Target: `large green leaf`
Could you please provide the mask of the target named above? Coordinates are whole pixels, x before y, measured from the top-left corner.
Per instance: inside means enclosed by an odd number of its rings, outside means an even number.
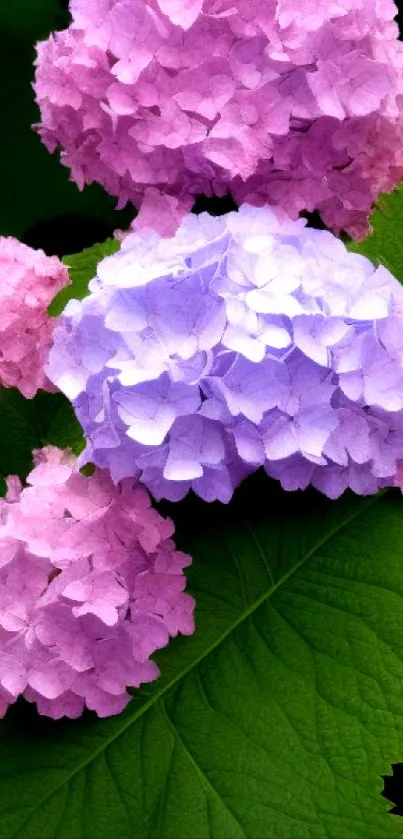
[[[403,283],[403,184],[391,194],[382,196],[378,199],[377,206],[371,218],[373,232],[363,241],[359,243],[348,241],[347,246],[350,250],[365,255],[376,264],[381,263],[390,270],[399,281]]]
[[[75,722],[54,722],[37,718],[32,708],[22,705],[11,710],[0,728],[0,836],[28,839],[138,839],[187,839],[251,837],[258,839],[338,839],[402,837],[403,821],[387,813],[388,803],[381,797],[382,777],[403,754],[403,502],[396,494],[360,500],[349,496],[332,503],[312,492],[285,497],[271,482],[258,477],[246,484],[228,508],[191,501],[175,507],[180,545],[195,555],[189,581],[197,599],[197,633],[193,638],[176,640],[158,658],[164,677],[137,695],[123,715],[100,722],[91,714]]]

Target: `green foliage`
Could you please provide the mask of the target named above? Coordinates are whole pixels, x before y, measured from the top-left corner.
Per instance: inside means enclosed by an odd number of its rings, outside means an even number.
[[[83,450],[85,443],[82,429],[76,417],[73,409],[70,403],[63,397],[59,399],[59,406],[48,426],[42,438],[42,445],[51,444],[63,448],[70,448],[77,455]]]
[[[39,448],[48,443],[65,447],[70,446],[77,454],[83,447],[83,440],[81,428],[68,401],[60,394],[39,392],[33,400],[26,400],[16,389],[0,389],[0,492],[4,491],[4,479],[7,475],[17,474],[23,479],[32,467],[32,450]]]
[[[119,243],[113,239],[109,239],[101,244],[97,244],[90,248],[88,248],[77,254],[65,256],[62,260],[69,270],[69,274],[71,281],[71,285],[62,289],[54,299],[49,307],[49,314],[54,315],[59,315],[62,311],[69,300],[73,298],[77,299],[81,299],[86,296],[90,280],[94,278],[97,266],[101,259],[116,252],[119,248]]]
[[[348,249],[367,257],[376,264],[383,264],[403,284],[403,184],[391,194],[382,196],[378,201],[376,209],[371,218],[373,232],[363,241],[358,243],[350,241],[346,242]]]
[[[403,539],[401,498],[393,494],[369,499],[347,497],[332,503],[312,492],[286,496],[271,482],[259,476],[247,483],[229,508],[193,500],[171,507],[177,521],[180,546],[194,555],[189,584],[197,599],[197,633],[193,638],[176,640],[158,658],[164,677],[138,693],[124,714],[101,722],[90,714],[78,721],[53,722],[36,718],[33,709],[23,705],[11,710],[0,728],[0,838],[40,839],[141,839],[232,839],[244,837],[291,839],[402,837],[403,822],[387,814],[388,804],[381,796],[381,775],[390,772],[390,763],[402,757],[403,702]]]

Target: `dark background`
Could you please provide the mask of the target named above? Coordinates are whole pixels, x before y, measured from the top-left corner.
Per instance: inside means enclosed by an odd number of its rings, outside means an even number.
[[[397,6],[398,10],[397,18],[396,18],[399,26],[400,34],[401,32],[400,39],[402,39],[403,23],[403,5],[402,1],[398,2],[395,1],[395,5]]]

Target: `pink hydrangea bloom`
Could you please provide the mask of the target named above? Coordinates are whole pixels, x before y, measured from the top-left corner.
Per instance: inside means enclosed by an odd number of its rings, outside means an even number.
[[[59,290],[69,283],[67,268],[55,257],[46,256],[42,250],[35,250],[10,237],[0,237],[0,384],[6,387],[16,387],[28,398],[33,397],[39,388],[54,390],[44,373],[44,367],[52,341],[55,319],[48,318],[47,307]]]
[[[35,90],[42,117],[38,131],[49,150],[62,147],[62,160],[79,186],[97,180],[123,204],[130,200],[141,210],[136,226],[155,226],[162,235],[172,234],[198,194],[223,195],[229,190],[238,203],[279,205],[292,215],[317,208],[328,226],[361,238],[369,230],[368,213],[380,192],[392,190],[403,175],[403,45],[397,41],[396,8],[391,0],[240,0],[71,0],[72,26],[38,45]]]
[[[194,631],[194,599],[184,592],[186,581],[183,569],[191,563],[190,557],[176,550],[172,539],[173,523],[153,509],[147,491],[128,479],[115,488],[106,472],[98,471],[90,478],[74,471],[75,460],[67,453],[50,446],[35,453],[36,466],[27,478],[28,486],[22,490],[18,478],[10,476],[6,499],[0,501],[0,714],[21,695],[37,704],[39,712],[54,718],[79,716],[86,705],[102,717],[120,712],[130,700],[126,686],[137,687],[158,677],[159,669],[149,656],[179,633],[187,635]]]

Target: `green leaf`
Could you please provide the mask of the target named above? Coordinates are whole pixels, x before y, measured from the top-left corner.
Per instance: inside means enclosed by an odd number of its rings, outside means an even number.
[[[62,311],[69,300],[73,298],[81,300],[87,295],[89,281],[94,278],[96,274],[97,265],[104,257],[112,254],[119,250],[120,244],[114,239],[109,239],[104,242],[83,250],[79,254],[66,255],[62,261],[68,267],[71,284],[61,290],[51,303],[48,310],[50,315],[59,315]]]
[[[18,474],[21,478],[25,477],[32,467],[32,451],[48,443],[62,447],[71,447],[77,454],[84,446],[81,428],[68,401],[62,395],[39,392],[34,399],[27,400],[15,389],[0,389],[0,495],[4,492],[5,487],[4,478],[11,474]]]
[[[82,429],[76,417],[72,406],[67,400],[63,400],[48,427],[43,437],[43,445],[51,444],[60,448],[70,448],[77,455],[82,451],[85,446],[85,442]]]
[[[347,241],[346,244],[349,250],[364,255],[377,265],[382,263],[403,284],[403,184],[390,194],[382,196],[378,200],[376,209],[371,218],[373,232],[362,242]]]
[[[269,481],[257,477],[246,484],[228,508],[189,500],[175,509],[180,547],[194,553],[189,583],[197,599],[197,633],[190,639],[178,639],[157,657],[164,673],[160,680],[138,693],[121,716],[101,721],[89,714],[78,721],[54,722],[37,718],[33,709],[23,704],[11,710],[0,727],[0,837],[19,839],[134,839],[242,839],[340,839],[402,837],[403,821],[388,814],[388,803],[381,797],[382,777],[403,755],[403,506],[401,497],[393,493],[364,500],[347,495],[337,502],[330,502],[311,491],[287,497]]]

